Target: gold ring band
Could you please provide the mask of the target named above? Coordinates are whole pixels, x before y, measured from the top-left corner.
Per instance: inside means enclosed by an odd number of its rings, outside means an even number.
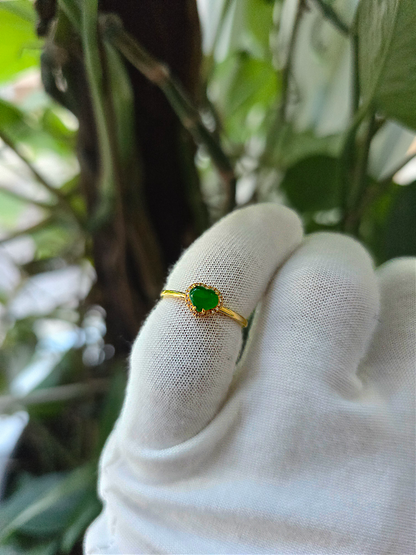
[[[187,288],[186,292],[182,292],[173,290],[163,290],[160,295],[162,298],[167,297],[180,298],[184,299],[188,307],[193,314],[198,317],[206,316],[213,313],[219,312],[229,317],[238,323],[243,328],[247,327],[248,323],[247,319],[239,314],[223,305],[223,297],[219,290],[214,287],[211,287],[203,283],[194,283]]]

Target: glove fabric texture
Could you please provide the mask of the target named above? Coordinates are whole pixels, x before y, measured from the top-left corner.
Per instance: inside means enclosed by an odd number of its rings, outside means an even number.
[[[133,346],[125,402],[119,418],[104,448],[99,469],[99,492],[105,508],[85,534],[84,554],[285,554],[411,555],[415,553],[415,443],[414,434],[416,295],[416,260],[407,258],[390,261],[375,271],[369,254],[356,240],[341,234],[321,232],[303,238],[299,217],[288,208],[274,204],[261,204],[236,211],[212,227],[185,252],[168,277],[166,288],[183,291],[195,281],[219,288],[225,305],[247,318],[256,310],[244,347],[241,326],[221,313],[198,319],[190,313],[182,299],[166,298],[159,301],[145,322]]]

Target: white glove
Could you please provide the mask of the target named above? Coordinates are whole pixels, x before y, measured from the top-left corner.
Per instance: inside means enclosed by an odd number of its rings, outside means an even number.
[[[242,331],[237,323],[223,314],[195,319],[182,299],[162,298],[147,319],[133,347],[127,393],[122,412],[102,455],[99,484],[105,509],[88,530],[85,541],[85,554],[333,554],[410,555],[414,553],[415,492],[414,487],[414,397],[416,306],[416,265],[414,259],[401,259],[387,263],[375,273],[369,255],[357,241],[343,235],[322,232],[302,239],[301,222],[293,212],[283,206],[263,204],[236,211],[205,233],[184,254],[169,276],[166,288],[183,291],[195,281],[219,288],[225,305],[246,317],[258,306],[241,359]]]

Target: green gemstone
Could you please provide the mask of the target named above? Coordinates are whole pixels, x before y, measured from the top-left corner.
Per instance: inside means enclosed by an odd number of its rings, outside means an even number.
[[[218,305],[219,301],[219,297],[215,291],[211,289],[208,289],[203,286],[199,285],[192,288],[189,293],[189,297],[192,303],[195,307],[197,312],[201,312],[203,309],[207,310],[214,309]]]

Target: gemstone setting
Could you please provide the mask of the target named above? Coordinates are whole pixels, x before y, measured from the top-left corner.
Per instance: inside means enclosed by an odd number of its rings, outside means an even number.
[[[193,283],[186,291],[186,303],[188,307],[195,316],[204,316],[219,311],[223,304],[223,299],[219,290],[214,287],[211,287],[203,283]]]

